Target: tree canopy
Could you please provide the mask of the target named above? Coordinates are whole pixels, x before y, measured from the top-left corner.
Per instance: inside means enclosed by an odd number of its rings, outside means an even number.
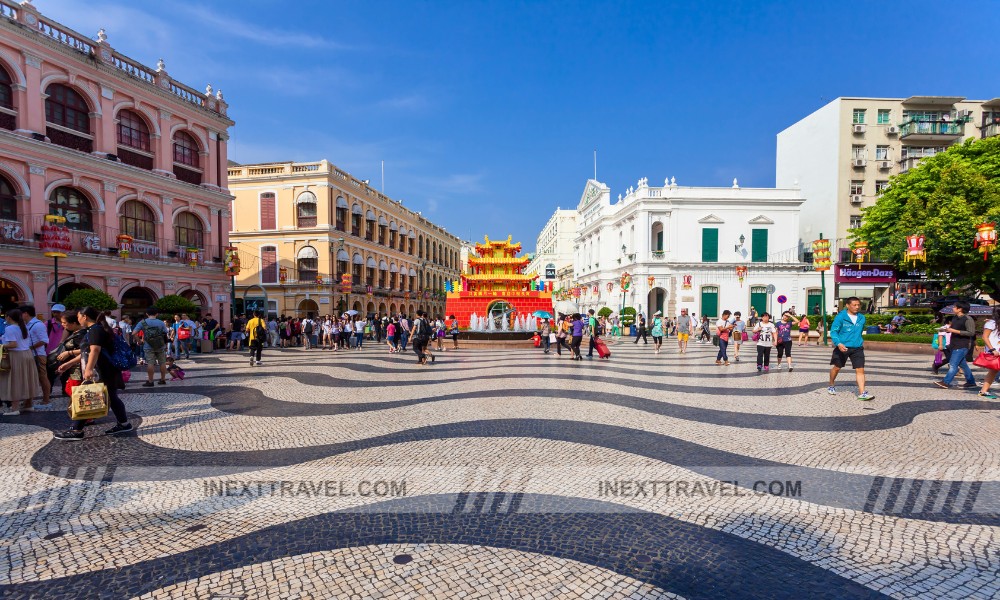
[[[924,234],[927,262],[917,268],[927,268],[929,276],[948,280],[957,288],[969,287],[988,294],[995,299],[1000,299],[1000,253],[990,255],[986,261],[973,244],[978,223],[1000,221],[1000,136],[981,140],[970,140],[921,161],[918,166],[891,179],[889,188],[882,193],[876,204],[863,210],[862,226],[852,231],[851,239],[867,241],[875,253],[908,268],[904,255],[907,235]]]
[[[115,310],[118,308],[118,304],[113,297],[102,291],[94,289],[81,288],[73,291],[63,299],[63,304],[70,309],[77,309],[89,306],[101,311]]]

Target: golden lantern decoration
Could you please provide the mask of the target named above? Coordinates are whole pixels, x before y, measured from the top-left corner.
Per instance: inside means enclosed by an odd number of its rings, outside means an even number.
[[[628,272],[624,272],[620,278],[620,284],[623,291],[627,291],[630,289],[632,282],[632,276]]]
[[[997,243],[996,222],[981,223],[977,227],[977,232],[975,236],[974,247],[983,254],[984,261],[988,260],[988,253],[996,249]]]
[[[735,272],[741,286],[741,288],[748,272],[748,267],[740,265],[735,268]]]
[[[682,275],[682,289],[687,290],[692,289],[693,285],[693,275]]]
[[[322,276],[318,274],[317,274],[315,278],[315,282],[317,286],[318,287],[322,287],[324,280]]]
[[[199,262],[199,248],[189,247],[187,250],[188,258],[188,262],[189,266],[193,267],[197,267]]]
[[[653,276],[648,276],[647,279],[648,286],[652,288],[654,286],[655,282],[655,277]]]
[[[904,255],[904,259],[912,262],[915,267],[917,261],[926,261],[926,251],[924,246],[925,242],[925,236],[917,234],[919,235],[914,235],[906,236],[907,249]]]
[[[225,275],[231,277],[235,277],[239,275],[241,270],[240,260],[237,248],[233,246],[225,247],[224,267]]]
[[[614,284],[610,282],[606,284],[606,288],[609,293],[613,291],[614,285]]]
[[[71,249],[71,243],[69,235],[69,230],[65,225],[66,220],[65,217],[54,215],[45,215],[45,222],[42,226],[42,238],[40,244],[40,248],[45,256],[51,258],[65,258]]]
[[[831,244],[830,240],[826,239],[812,241],[813,259],[813,269],[820,272],[830,270],[832,265],[830,248]]]
[[[855,262],[860,263],[864,262],[865,258],[869,255],[870,252],[867,241],[859,240],[853,244],[852,253],[853,253]]]
[[[279,283],[284,285],[287,281],[288,275],[286,267],[279,267]]]

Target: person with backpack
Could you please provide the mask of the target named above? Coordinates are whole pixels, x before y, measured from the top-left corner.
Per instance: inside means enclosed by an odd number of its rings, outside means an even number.
[[[960,368],[963,372],[966,382],[964,388],[974,388],[978,386],[967,359],[973,350],[977,339],[975,320],[967,314],[970,309],[970,304],[965,301],[959,301],[954,304],[954,314],[950,326],[942,327],[939,331],[951,334],[947,347],[950,352],[948,362],[948,371],[943,379],[934,383],[939,388],[948,389]]]
[[[117,421],[116,425],[106,431],[105,435],[113,435],[133,431],[134,427],[129,421],[124,404],[117,393],[124,385],[120,368],[113,365],[117,354],[115,336],[111,327],[101,313],[92,307],[83,307],[78,312],[78,322],[87,329],[86,341],[81,348],[81,360],[84,381],[100,381],[104,383],[107,390],[109,406]],[[75,421],[71,429],[53,434],[56,439],[68,441],[80,440],[84,438],[84,427],[89,421]]]
[[[733,320],[731,324],[732,328],[731,333],[730,340],[734,345],[734,362],[740,362],[740,349],[746,335],[746,324],[741,317],[741,312],[738,311],[733,314]]]
[[[427,347],[430,341],[431,331],[431,326],[424,311],[418,309],[417,317],[414,321],[411,333],[411,338],[413,349],[418,358],[418,364],[426,366],[428,354],[432,361],[434,361],[434,357]]]
[[[303,349],[308,350],[315,347],[313,335],[315,328],[315,323],[309,314],[308,316],[302,320],[301,325],[304,338]]]
[[[154,387],[154,367],[158,364],[160,371],[159,385],[166,385],[166,352],[168,332],[166,324],[161,320],[157,318],[158,310],[150,306],[146,311],[146,317],[136,324],[133,331],[136,336],[141,335],[143,342],[143,354],[146,361],[148,381],[142,387]]]
[[[253,310],[253,317],[247,323],[246,328],[248,343],[250,350],[250,366],[258,366],[262,365],[262,351],[264,342],[267,338],[266,322],[261,318],[261,314],[259,310]]]
[[[648,344],[647,332],[646,327],[646,320],[643,314],[640,313],[637,318],[636,325],[636,330],[637,332],[636,337],[633,343],[637,344],[640,338],[644,341],[644,344]]]
[[[721,318],[716,321],[716,331],[719,342],[719,349],[715,363],[717,365],[729,366],[728,348],[730,339],[733,331],[733,325],[729,320],[731,313],[728,309],[723,311]]]

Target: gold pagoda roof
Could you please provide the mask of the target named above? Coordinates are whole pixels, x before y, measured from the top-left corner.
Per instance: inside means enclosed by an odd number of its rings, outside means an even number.
[[[514,274],[504,273],[506,274],[467,274],[463,275],[464,278],[471,281],[489,281],[493,280],[528,281],[535,279],[538,275]]]
[[[508,238],[504,241],[491,241],[488,236],[488,235],[484,236],[485,243],[481,244],[477,243],[476,246],[477,253],[481,253],[487,251],[509,248],[520,252],[521,248],[521,243],[512,243],[512,235],[508,235]]]
[[[525,265],[531,261],[527,258],[509,257],[474,257],[470,256],[468,260],[469,264],[484,265]]]

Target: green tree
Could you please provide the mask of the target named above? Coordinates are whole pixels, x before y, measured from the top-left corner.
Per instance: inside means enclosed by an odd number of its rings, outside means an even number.
[[[874,205],[863,210],[862,226],[852,232],[852,239],[866,240],[876,253],[903,267],[907,264],[903,257],[907,235],[924,234],[927,254],[926,268],[931,276],[947,280],[957,288],[969,287],[988,294],[995,300],[1000,300],[1000,256],[991,255],[986,261],[973,244],[977,224],[1000,221],[1000,137],[981,140],[970,140],[924,160],[915,168],[892,178],[889,187]]]
[[[624,307],[621,313],[622,324],[626,326],[630,326],[635,323],[637,311],[634,307]]]
[[[613,312],[611,308],[605,306],[598,311],[598,316],[604,318],[611,316]]]
[[[82,288],[73,291],[66,297],[62,303],[69,309],[77,309],[89,306],[101,311],[117,310],[118,304],[111,295],[99,290]]]
[[[155,302],[154,305],[159,311],[165,315],[183,314],[186,313],[193,318],[196,318],[195,312],[199,308],[190,300],[178,295],[166,295]]]

